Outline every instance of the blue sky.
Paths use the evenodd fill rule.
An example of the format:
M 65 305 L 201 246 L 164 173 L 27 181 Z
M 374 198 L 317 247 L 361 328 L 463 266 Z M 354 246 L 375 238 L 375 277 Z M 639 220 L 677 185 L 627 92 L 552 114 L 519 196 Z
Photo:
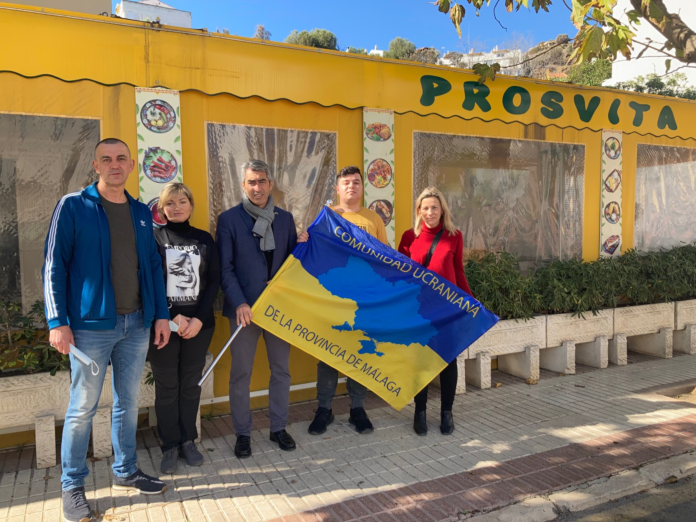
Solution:
M 337 35 L 342 50 L 349 46 L 386 49 L 390 40 L 398 36 L 411 40 L 419 47 L 434 47 L 441 51 L 448 50 L 466 52 L 468 39 L 478 49 L 486 50 L 496 45 L 509 44 L 514 32 L 524 37 L 533 44 L 554 38 L 563 32 L 572 36 L 577 32 L 569 20 L 569 12 L 560 0 L 551 6 L 550 13 L 522 10 L 508 14 L 501 1 L 496 12 L 499 19 L 508 30 L 502 29 L 494 19 L 491 8 L 484 8 L 477 19 L 474 7 L 461 0 L 467 12 L 462 25 L 462 40 L 458 38 L 456 31 L 448 16 L 437 11 L 436 7 L 424 0 L 350 0 L 339 2 L 334 1 L 224 0 L 162 0 L 173 7 L 192 12 L 193 27 L 211 30 L 226 28 L 233 34 L 252 37 L 257 24 L 264 24 L 272 34 L 272 40 L 281 41 L 293 30 L 320 28 L 327 29 Z

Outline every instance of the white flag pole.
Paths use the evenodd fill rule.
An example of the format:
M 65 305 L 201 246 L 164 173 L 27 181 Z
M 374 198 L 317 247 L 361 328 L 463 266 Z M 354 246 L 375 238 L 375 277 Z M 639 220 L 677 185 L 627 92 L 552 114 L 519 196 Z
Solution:
M 218 362 L 242 328 L 244 325 L 240 324 L 235 331 L 228 340 L 223 348 L 210 366 L 202 377 L 198 383 L 199 388 L 211 373 Z

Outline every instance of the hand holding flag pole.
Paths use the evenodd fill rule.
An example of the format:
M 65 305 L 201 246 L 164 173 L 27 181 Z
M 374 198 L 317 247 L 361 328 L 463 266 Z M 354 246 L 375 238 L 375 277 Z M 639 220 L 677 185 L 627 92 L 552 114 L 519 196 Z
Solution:
M 244 325 L 240 324 L 235 331 L 228 340 L 223 348 L 210 366 L 202 377 L 198 384 L 199 388 L 207 378 L 212 372 L 215 366 L 224 354 Z
M 215 366 L 224 354 L 231 344 L 243 326 L 244 325 L 240 324 L 235 331 L 228 340 L 223 348 L 215 359 L 211 365 L 206 371 L 198 383 L 199 388 L 204 383 L 207 378 L 212 372 Z M 332 205 L 332 201 L 330 199 L 324 204 L 329 207 Z M 178 325 L 177 325 L 171 321 L 169 322 L 177 327 L 175 330 L 172 326 L 172 330 L 175 331 L 178 329 Z

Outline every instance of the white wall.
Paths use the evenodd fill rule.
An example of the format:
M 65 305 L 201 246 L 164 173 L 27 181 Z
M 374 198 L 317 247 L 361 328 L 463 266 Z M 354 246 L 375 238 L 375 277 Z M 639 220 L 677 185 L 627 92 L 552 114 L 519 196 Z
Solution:
M 667 57 L 649 48 L 640 59 L 625 60 L 621 54 L 613 64 L 612 71 L 612 78 L 604 83 L 608 85 L 613 85 L 617 82 L 623 82 L 653 73 L 664 75 L 666 71 L 665 64 Z M 696 31 L 696 0 L 664 0 L 670 13 L 678 13 L 686 24 Z M 646 21 L 642 22 L 637 28 L 635 39 L 644 42 L 649 38 L 654 42 L 650 45 L 660 48 L 666 39 Z M 624 12 L 633 10 L 629 0 L 618 0 L 614 14 L 625 23 L 629 22 Z M 690 85 L 696 85 L 696 68 L 686 68 L 678 71 L 687 75 Z M 644 48 L 634 43 L 634 58 Z M 678 67 L 680 63 L 676 60 L 672 60 L 672 70 Z
M 129 19 L 142 21 L 145 20 L 155 21 L 158 17 L 163 25 L 167 25 L 188 28 L 192 28 L 192 17 L 190 12 L 177 10 L 177 9 L 161 7 L 150 5 L 128 0 L 123 0 L 116 8 L 116 15 Z

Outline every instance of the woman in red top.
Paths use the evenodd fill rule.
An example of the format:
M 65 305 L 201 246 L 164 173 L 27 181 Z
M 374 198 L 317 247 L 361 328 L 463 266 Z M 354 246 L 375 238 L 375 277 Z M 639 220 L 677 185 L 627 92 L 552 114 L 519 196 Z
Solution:
M 415 227 L 403 234 L 398 251 L 421 264 L 425 263 L 434 240 L 441 231 L 440 238 L 431 257 L 427 269 L 443 277 L 471 295 L 470 289 L 463 269 L 463 238 L 461 232 L 453 225 L 449 209 L 442 193 L 436 187 L 428 187 L 421 193 L 416 202 L 416 213 Z M 440 429 L 443 435 L 450 435 L 454 429 L 452 410 L 458 379 L 457 359 L 455 359 L 440 373 L 441 395 L 441 421 Z M 421 436 L 425 436 L 428 430 L 426 421 L 427 385 L 415 398 L 416 409 L 414 419 L 414 431 Z

